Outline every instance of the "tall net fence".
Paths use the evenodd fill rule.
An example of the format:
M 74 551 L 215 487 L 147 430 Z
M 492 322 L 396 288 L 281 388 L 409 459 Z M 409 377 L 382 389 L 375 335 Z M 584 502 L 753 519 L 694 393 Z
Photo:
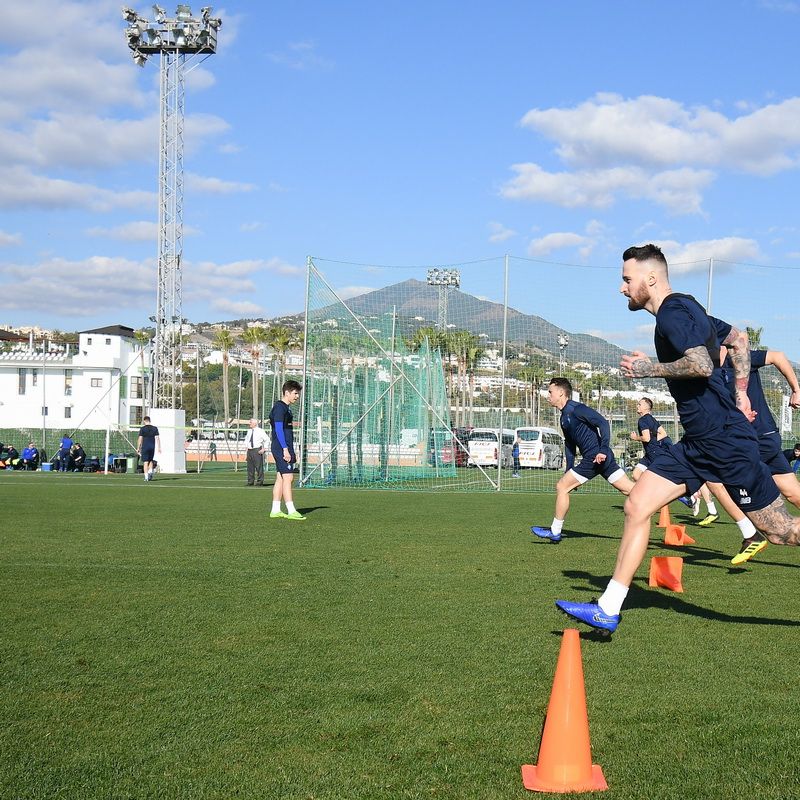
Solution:
M 652 353 L 653 318 L 644 312 L 632 315 L 618 292 L 619 268 L 580 267 L 507 257 L 437 269 L 347 264 L 312 258 L 309 263 L 305 385 L 302 427 L 303 454 L 300 479 L 303 486 L 367 486 L 424 490 L 551 491 L 564 469 L 564 444 L 559 425 L 560 413 L 547 403 L 547 387 L 552 376 L 566 377 L 572 384 L 574 397 L 598 410 L 610 423 L 612 448 L 619 463 L 630 471 L 642 454 L 641 444 L 630 437 L 637 427 L 637 402 L 644 396 L 653 401 L 653 414 L 675 441 L 681 434 L 676 409 L 662 379 L 625 380 L 618 369 L 622 354 L 638 348 Z M 788 447 L 800 433 L 788 407 L 788 385 L 773 367 L 760 370 L 765 394 Z M 729 275 L 714 286 L 718 315 L 743 328 L 753 316 L 731 288 Z M 673 268 L 673 283 L 708 306 L 713 286 L 708 271 Z M 381 287 L 349 297 L 333 287 L 349 283 L 360 271 Z M 581 492 L 614 492 L 600 479 L 581 487 Z

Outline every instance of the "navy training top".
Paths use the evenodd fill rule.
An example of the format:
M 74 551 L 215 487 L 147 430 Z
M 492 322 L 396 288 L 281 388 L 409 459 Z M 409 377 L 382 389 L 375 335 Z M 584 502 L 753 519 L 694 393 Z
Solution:
M 647 442 L 641 442 L 644 448 L 645 456 L 651 459 L 655 458 L 667 441 L 668 437 L 660 442 L 657 437 L 660 424 L 652 415 L 648 413 L 640 417 L 637 424 L 639 434 L 641 435 L 644 430 L 650 431 L 650 440 Z
M 279 399 L 274 405 L 270 413 L 269 418 L 271 425 L 271 443 L 273 448 L 283 449 L 279 438 L 276 424 L 281 423 L 283 433 L 288 449 L 293 450 L 293 427 L 292 429 L 293 416 L 289 405 Z
M 760 369 L 766 366 L 767 350 L 750 350 L 751 363 L 750 374 L 748 381 L 747 393 L 752 409 L 758 413 L 752 423 L 757 435 L 761 436 L 777 432 L 778 427 L 769 407 L 764 393 L 759 373 Z M 725 360 L 725 367 L 732 372 L 733 366 L 730 357 Z M 733 388 L 733 379 L 731 383 Z
M 565 437 L 566 465 L 567 471 L 573 467 L 575 459 L 576 446 L 584 458 L 593 459 L 601 451 L 611 456 L 609 445 L 610 437 L 610 429 L 608 421 L 595 410 L 584 404 L 570 399 L 561 410 L 560 425 Z
M 706 347 L 714 365 L 712 376 L 693 378 L 665 378 L 668 388 L 675 402 L 686 437 L 698 438 L 718 432 L 740 412 L 735 403 L 730 385 L 730 376 L 719 364 L 719 345 L 730 333 L 731 325 L 714 317 L 710 317 L 695 299 L 689 295 L 674 293 L 666 297 L 657 312 L 654 338 L 657 357 L 660 363 L 671 363 L 683 357 L 688 349 L 702 346 Z

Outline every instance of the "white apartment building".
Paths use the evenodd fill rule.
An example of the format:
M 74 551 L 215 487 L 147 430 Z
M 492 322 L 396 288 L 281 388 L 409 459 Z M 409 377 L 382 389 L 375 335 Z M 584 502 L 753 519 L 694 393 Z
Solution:
M 64 345 L 23 342 L 9 344 L 6 352 L 0 352 L 0 428 L 62 428 L 70 430 L 77 428 L 104 430 L 109 425 L 140 425 L 149 381 L 149 367 L 146 354 L 143 362 L 141 346 L 134 337 L 134 329 L 120 325 L 80 332 L 78 345 Z

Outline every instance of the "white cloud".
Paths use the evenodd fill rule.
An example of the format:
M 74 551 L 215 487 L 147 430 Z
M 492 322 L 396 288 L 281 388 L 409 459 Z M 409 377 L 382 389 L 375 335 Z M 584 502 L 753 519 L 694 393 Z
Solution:
M 241 152 L 242 148 L 238 145 L 234 143 L 226 143 L 219 146 L 218 149 L 219 152 L 226 155 L 236 154 Z
M 0 230 L 0 247 L 12 246 L 22 244 L 22 238 L 21 234 L 11 234 L 4 231 Z
M 260 316 L 264 313 L 264 309 L 260 306 L 250 301 L 236 301 L 223 298 L 213 300 L 212 305 L 215 309 L 223 313 L 232 315 L 237 318 L 244 317 L 253 317 Z
M 312 41 L 301 41 L 288 44 L 282 52 L 272 52 L 267 54 L 269 59 L 273 62 L 296 70 L 329 69 L 334 65 L 332 61 L 319 55 L 316 49 L 316 44 Z
M 155 282 L 155 263 L 152 259 L 138 262 L 127 259 L 95 256 L 76 261 L 59 258 L 48 259 L 37 264 L 0 264 L 0 308 L 26 311 L 31 314 L 52 314 L 55 308 L 70 316 L 77 317 L 96 315 L 98 308 L 115 309 L 141 308 L 152 302 L 152 293 Z
M 645 95 L 628 99 L 615 94 L 598 94 L 572 108 L 532 109 L 524 115 L 521 124 L 555 142 L 555 152 L 569 170 L 550 173 L 535 163 L 516 163 L 511 168 L 517 175 L 502 186 L 500 194 L 507 198 L 546 202 L 570 208 L 584 207 L 607 208 L 620 196 L 648 200 L 676 214 L 701 213 L 703 192 L 721 169 L 766 176 L 800 166 L 800 98 L 795 97 L 756 108 L 740 106 L 739 116 L 730 116 L 706 106 L 690 107 L 671 99 Z
M 239 229 L 243 232 L 253 232 L 261 229 L 264 227 L 264 223 L 257 221 L 247 222 L 241 224 Z
M 579 234 L 566 232 L 555 232 L 531 241 L 528 247 L 528 255 L 534 257 L 547 255 L 556 250 L 574 247 L 587 244 L 589 240 L 587 237 Z
M 156 193 L 141 191 L 114 191 L 89 184 L 37 175 L 21 167 L 4 168 L 0 165 L 0 208 L 22 209 L 35 207 L 47 209 L 86 208 L 100 212 L 121 208 L 152 207 L 156 200 Z
M 487 224 L 490 232 L 489 241 L 493 243 L 500 243 L 509 239 L 516 235 L 516 231 L 513 230 L 506 227 L 501 223 L 492 221 Z
M 192 173 L 185 173 L 185 187 L 195 192 L 211 194 L 230 194 L 240 192 L 250 192 L 257 188 L 254 184 L 231 181 L 226 181 L 219 178 L 202 176 Z
M 347 300 L 357 296 L 375 291 L 375 287 L 351 285 L 353 286 L 346 286 L 335 289 L 336 295 L 342 300 Z
M 671 240 L 654 242 L 662 248 L 670 266 L 670 274 L 683 274 L 693 272 L 707 272 L 711 256 L 722 263 L 715 264 L 715 271 L 727 271 L 731 266 L 725 262 L 745 263 L 764 260 L 758 244 L 755 240 L 736 237 L 728 237 L 713 240 L 699 240 L 682 244 Z
M 86 234 L 95 238 L 108 238 L 123 241 L 149 241 L 156 242 L 158 235 L 158 223 L 150 221 L 134 221 L 111 228 L 95 227 L 87 229 Z M 199 233 L 198 229 L 183 224 L 183 236 L 191 236 Z
M 544 171 L 539 165 L 532 163 L 511 165 L 517 176 L 502 187 L 501 194 L 504 198 L 546 202 L 569 208 L 585 207 L 606 208 L 613 204 L 618 193 L 622 193 L 630 197 L 649 199 L 665 207 L 674 214 L 696 213 L 701 210 L 702 190 L 713 178 L 712 172 L 692 170 L 688 168 L 649 174 L 643 168 L 630 166 L 605 169 L 552 173 Z

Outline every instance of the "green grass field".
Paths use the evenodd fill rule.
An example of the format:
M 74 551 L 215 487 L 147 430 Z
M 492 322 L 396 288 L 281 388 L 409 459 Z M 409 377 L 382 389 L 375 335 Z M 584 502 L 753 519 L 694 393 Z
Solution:
M 520 764 L 535 763 L 563 628 L 570 624 L 552 605 L 556 598 L 587 599 L 601 591 L 612 568 L 622 517 L 620 495 L 576 495 L 561 545 L 532 541 L 528 525 L 550 523 L 551 495 L 419 494 L 345 490 L 298 491 L 296 504 L 309 515 L 306 522 L 267 519 L 270 489 L 245 487 L 243 474 L 226 473 L 162 477 L 148 486 L 132 475 L 0 474 L 2 645 L 0 717 L 0 798 L 279 798 L 351 800 L 357 798 L 520 798 L 532 796 L 521 787 Z M 799 797 L 800 701 L 796 684 L 800 659 L 800 552 L 772 546 L 744 568 L 729 567 L 740 540 L 735 525 L 719 523 L 707 532 L 692 525 L 697 544 L 684 549 L 684 595 L 647 588 L 646 565 L 631 592 L 619 631 L 609 640 L 585 632 L 582 647 L 593 752 L 609 783 L 608 799 L 781 798 Z M 691 521 L 686 508 L 673 504 L 673 521 Z M 649 554 L 669 554 L 656 543 Z

